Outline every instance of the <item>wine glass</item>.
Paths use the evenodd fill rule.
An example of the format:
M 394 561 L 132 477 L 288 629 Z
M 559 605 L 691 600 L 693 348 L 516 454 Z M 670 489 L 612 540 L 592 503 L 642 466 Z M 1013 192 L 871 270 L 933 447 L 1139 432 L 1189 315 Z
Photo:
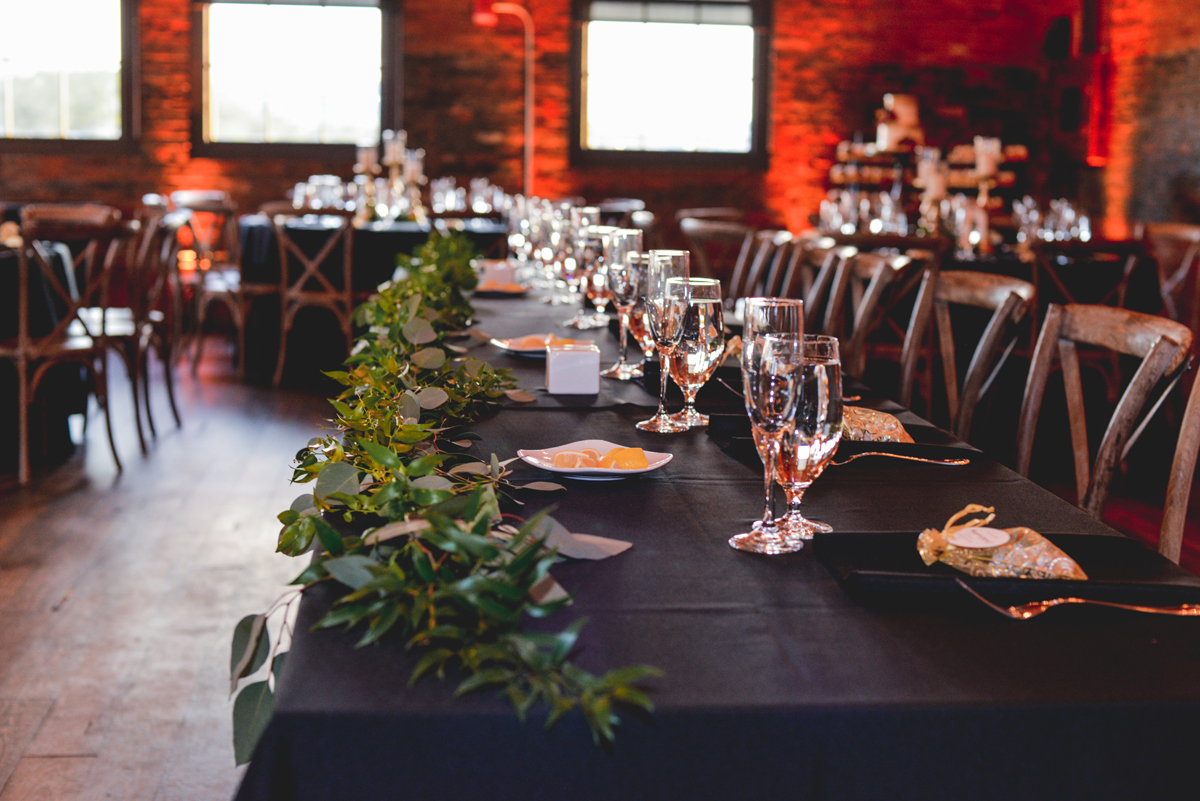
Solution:
M 689 255 L 686 251 L 666 250 L 651 250 L 644 291 L 646 323 L 659 354 L 661 379 L 660 404 L 657 412 L 651 419 L 637 423 L 636 427 L 641 430 L 663 433 L 679 432 L 688 429 L 685 424 L 674 421 L 667 415 L 665 403 L 670 354 L 678 343 L 683 331 L 682 324 L 687 307 L 689 288 L 685 281 L 689 272 Z
M 642 232 L 636 229 L 620 229 L 609 237 L 608 267 L 606 274 L 607 289 L 612 296 L 619 319 L 619 360 L 615 365 L 601 372 L 601 376 L 623 380 L 630 380 L 644 375 L 641 366 L 626 362 L 627 338 L 630 326 L 630 314 L 638 296 L 644 276 L 641 262 Z
M 698 412 L 695 407 L 696 394 L 709 379 L 723 357 L 725 348 L 721 286 L 718 280 L 706 278 L 692 278 L 687 281 L 689 289 L 689 301 L 683 324 L 683 331 L 679 343 L 670 356 L 669 367 L 671 377 L 682 390 L 685 400 L 685 408 L 670 418 L 685 425 L 690 428 L 708 426 L 708 416 Z
M 792 427 L 783 435 L 777 471 L 778 481 L 787 498 L 788 514 L 778 522 L 788 536 L 811 539 L 815 531 L 828 532 L 834 530 L 828 524 L 806 519 L 800 512 L 801 500 L 805 490 L 817 479 L 832 458 L 841 439 L 842 427 L 842 395 L 839 345 L 837 337 L 805 334 L 800 400 Z
M 769 554 L 793 552 L 803 548 L 803 539 L 789 535 L 777 524 L 772 515 L 772 488 L 781 440 L 795 416 L 800 394 L 800 381 L 803 365 L 802 300 L 748 297 L 745 304 L 742 361 L 742 371 L 745 402 L 764 466 L 765 499 L 763 517 L 750 531 L 736 535 L 728 541 L 731 546 L 741 550 Z
M 586 225 L 576 234 L 572 257 L 564 261 L 564 277 L 573 296 L 577 294 L 579 303 L 575 316 L 561 325 L 565 327 L 583 330 L 606 326 L 608 322 L 607 314 L 600 323 L 595 316 L 586 313 L 587 300 L 596 296 L 593 287 L 595 274 L 603 268 L 605 247 L 608 235 L 618 229 L 610 226 Z
M 639 294 L 630 312 L 629 319 L 630 330 L 635 342 L 644 355 L 639 367 L 643 367 L 654 356 L 655 346 L 653 338 L 650 334 L 646 320 L 646 312 L 644 294 L 645 273 L 648 269 L 649 261 L 649 253 L 642 253 L 635 256 L 630 256 L 630 263 L 636 265 L 639 271 Z

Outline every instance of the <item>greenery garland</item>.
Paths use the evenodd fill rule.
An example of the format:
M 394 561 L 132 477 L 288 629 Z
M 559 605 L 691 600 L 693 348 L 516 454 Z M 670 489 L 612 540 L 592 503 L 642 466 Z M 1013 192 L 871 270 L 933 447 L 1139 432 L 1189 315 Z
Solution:
M 335 400 L 337 435 L 314 439 L 295 456 L 293 483 L 314 482 L 314 488 L 281 513 L 278 551 L 296 557 L 321 547 L 285 594 L 263 613 L 244 617 L 234 630 L 231 660 L 235 757 L 239 765 L 248 761 L 274 707 L 273 685 L 287 655 L 267 635 L 267 618 L 282 610 L 287 634 L 287 613 L 304 589 L 324 583 L 342 593 L 314 628 L 364 628 L 358 647 L 373 644 L 390 631 L 401 630 L 408 649 L 419 654 L 409 684 L 430 673 L 462 675 L 454 695 L 492 687 L 509 697 L 522 722 L 535 707 L 546 707 L 546 729 L 577 707 L 582 710 L 597 745 L 611 746 L 620 704 L 652 712 L 653 705 L 636 683 L 660 672 L 648 666 L 627 667 L 594 677 L 568 660 L 585 620 L 579 619 L 556 635 L 522 631 L 523 618 L 551 615 L 570 601 L 547 574 L 558 555 L 545 544 L 554 522 L 543 513 L 517 525 L 506 523 L 498 499 L 510 487 L 504 463 L 493 453 L 489 462 L 472 461 L 461 453 L 480 437 L 461 428 L 508 396 L 528 401 L 507 370 L 495 369 L 450 340 L 470 323 L 474 312 L 462 292 L 475 288 L 471 243 L 463 236 L 434 234 L 414 257 L 400 257 L 396 277 L 356 312 L 358 323 L 366 328 L 342 371 L 329 374 L 346 388 Z M 237 687 L 269 661 L 266 678 Z M 562 489 L 541 481 L 526 488 Z

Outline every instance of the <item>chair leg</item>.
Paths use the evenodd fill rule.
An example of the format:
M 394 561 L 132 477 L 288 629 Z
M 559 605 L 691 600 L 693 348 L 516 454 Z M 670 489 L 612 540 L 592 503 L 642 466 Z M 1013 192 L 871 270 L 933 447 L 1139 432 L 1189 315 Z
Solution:
M 27 485 L 30 480 L 29 449 L 28 394 L 28 383 L 27 366 L 23 359 L 17 361 L 18 379 L 18 414 L 19 422 L 18 463 L 18 481 L 21 486 Z
M 139 365 L 136 345 L 130 343 L 121 348 L 121 354 L 131 385 L 136 429 L 141 450 L 144 455 L 148 454 L 148 449 L 143 431 L 141 413 L 141 404 L 139 398 Z
M 156 439 L 157 435 L 152 415 L 150 393 L 149 360 L 149 347 L 142 347 L 140 341 L 137 346 L 137 353 L 135 359 L 141 373 L 142 379 L 141 387 L 147 425 L 152 438 Z
M 275 373 L 273 379 L 273 386 L 278 387 L 281 383 L 286 357 L 286 350 L 288 335 L 292 326 L 294 314 L 294 310 L 290 309 L 285 309 L 283 315 L 277 363 Z
M 191 372 L 193 376 L 198 376 L 198 366 L 202 355 L 204 335 L 204 331 L 203 327 L 208 305 L 207 299 L 202 297 L 197 304 L 197 313 L 195 337 L 196 340 L 193 353 Z
M 237 301 L 237 310 L 234 321 L 237 329 L 237 346 L 238 350 L 237 359 L 237 375 L 239 379 L 244 379 L 246 374 L 246 325 L 248 300 L 242 298 Z
M 178 429 L 182 425 L 180 415 L 176 404 L 173 375 L 174 361 L 173 348 L 167 343 L 160 341 L 159 348 L 160 360 L 163 364 L 164 370 L 164 378 L 170 407 Z
M 107 390 L 107 373 L 101 356 L 98 366 L 93 367 L 95 378 L 95 391 L 98 401 L 104 410 L 106 428 L 115 464 L 119 473 L 124 471 L 115 444 L 113 433 L 109 400 Z

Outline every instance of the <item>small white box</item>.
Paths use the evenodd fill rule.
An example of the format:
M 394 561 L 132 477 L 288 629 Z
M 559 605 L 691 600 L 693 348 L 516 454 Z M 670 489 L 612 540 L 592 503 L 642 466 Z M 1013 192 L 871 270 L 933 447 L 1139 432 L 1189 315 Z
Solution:
M 492 283 L 502 285 L 516 282 L 515 266 L 504 260 L 483 260 L 477 263 L 480 268 L 480 283 Z
M 581 344 L 561 345 L 557 344 L 547 346 L 546 367 L 546 379 L 547 391 L 551 394 L 598 394 L 600 385 L 600 350 L 594 343 Z

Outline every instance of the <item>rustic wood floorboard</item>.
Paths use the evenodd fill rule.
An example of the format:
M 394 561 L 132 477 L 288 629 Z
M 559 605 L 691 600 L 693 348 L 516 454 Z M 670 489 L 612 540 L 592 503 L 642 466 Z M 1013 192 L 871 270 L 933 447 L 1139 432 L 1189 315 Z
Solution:
M 138 449 L 128 384 L 120 367 L 110 372 L 114 428 L 125 471 L 117 475 L 108 447 L 101 412 L 92 408 L 83 449 L 64 466 L 36 473 L 31 487 L 17 488 L 14 475 L 0 476 L 0 801 L 102 799 L 196 801 L 230 798 L 242 773 L 233 764 L 228 686 L 229 642 L 234 624 L 244 615 L 264 610 L 303 566 L 273 552 L 279 525 L 273 517 L 303 491 L 288 485 L 290 457 L 320 430 L 330 408 L 321 395 L 255 388 L 234 382 L 225 352 L 204 363 L 199 380 L 180 368 L 176 380 L 183 426 L 175 429 L 159 379 L 153 384 L 157 438 L 144 458 Z

